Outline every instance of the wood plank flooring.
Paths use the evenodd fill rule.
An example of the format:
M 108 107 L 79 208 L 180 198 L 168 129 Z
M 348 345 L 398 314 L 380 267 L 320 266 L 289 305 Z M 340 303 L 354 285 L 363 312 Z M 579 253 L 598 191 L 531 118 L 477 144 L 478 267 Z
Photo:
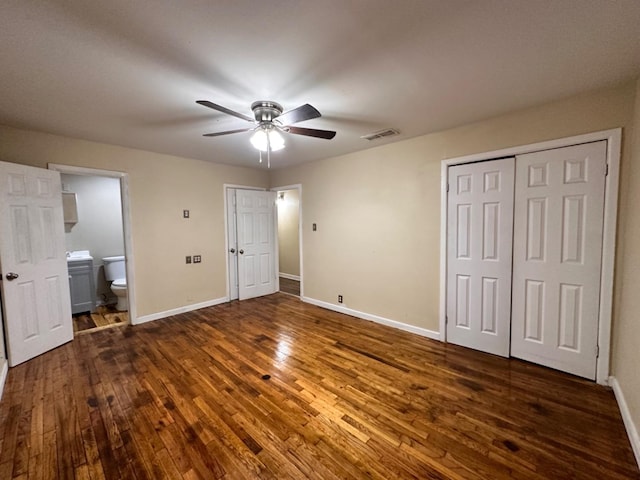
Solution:
M 267 297 L 216 306 L 137 326 L 105 330 L 78 337 L 72 342 L 10 370 L 0 409 L 0 479 L 361 479 L 636 479 L 640 476 L 611 390 L 580 379 L 516 360 L 508 360 L 449 345 L 305 304 L 291 295 L 277 294 Z
M 297 296 L 300 296 L 300 281 L 289 279 L 283 277 L 279 277 L 280 291 L 286 293 Z
M 102 305 L 98 307 L 94 313 L 87 312 L 73 315 L 73 324 L 74 334 L 83 334 L 100 329 L 109 328 L 113 326 L 120 326 L 129 323 L 128 315 L 128 311 L 117 311 L 114 305 Z

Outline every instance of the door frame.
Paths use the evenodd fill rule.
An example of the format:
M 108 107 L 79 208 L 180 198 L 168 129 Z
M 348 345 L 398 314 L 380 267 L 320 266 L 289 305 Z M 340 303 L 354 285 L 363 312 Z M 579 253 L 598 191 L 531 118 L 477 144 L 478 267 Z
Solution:
M 599 351 L 596 370 L 596 382 L 607 386 L 610 370 L 611 328 L 612 316 L 616 236 L 622 129 L 618 128 L 569 137 L 492 151 L 441 160 L 441 196 L 440 281 L 440 340 L 446 343 L 447 253 L 447 201 L 448 167 L 461 164 L 483 161 L 564 147 L 603 140 L 607 140 L 607 175 L 605 179 L 605 193 L 604 216 L 600 297 L 598 319 L 598 341 Z
M 223 184 L 224 219 L 224 237 L 225 253 L 226 275 L 226 294 L 225 301 L 229 302 L 231 297 L 230 284 L 230 279 L 231 267 L 229 259 L 229 228 L 228 205 L 227 199 L 228 197 L 228 191 L 232 189 L 236 190 L 239 189 L 246 190 L 267 191 L 267 188 L 234 184 Z M 276 261 L 280 261 L 277 256 L 278 251 L 277 240 L 277 234 L 276 237 Z M 277 220 L 274 216 L 274 221 L 277 222 Z M 276 264 L 276 268 L 280 267 Z
M 302 209 L 302 184 L 292 184 L 290 185 L 270 188 L 270 190 L 274 192 L 288 190 L 297 190 L 299 202 L 298 211 L 298 224 L 299 222 L 298 231 L 299 255 L 300 286 L 300 298 L 303 298 L 304 294 L 304 284 L 303 261 L 303 232 Z M 277 224 L 277 207 L 276 209 L 276 226 Z
M 134 256 L 131 215 L 130 210 L 129 177 L 127 173 L 123 172 L 90 168 L 59 164 L 49 163 L 47 169 L 57 171 L 61 173 L 68 174 L 88 176 L 97 176 L 120 179 L 120 189 L 125 255 L 126 259 L 127 293 L 129 309 L 129 322 L 132 326 L 138 324 L 135 290 L 135 279 Z

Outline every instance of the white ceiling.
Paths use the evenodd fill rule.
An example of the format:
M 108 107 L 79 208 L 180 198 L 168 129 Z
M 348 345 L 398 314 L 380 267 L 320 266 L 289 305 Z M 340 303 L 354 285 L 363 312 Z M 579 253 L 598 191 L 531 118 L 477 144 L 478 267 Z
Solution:
M 321 111 L 324 117 L 298 124 L 305 127 L 337 130 L 336 139 L 327 140 L 287 135 L 287 148 L 272 155 L 275 168 L 351 152 L 431 132 L 612 84 L 640 75 L 640 1 L 636 0 L 221 0 L 40 0 L 1 0 L 0 5 L 0 123 L 8 125 L 152 151 L 236 165 L 257 166 L 257 152 L 249 144 L 249 132 L 214 138 L 201 137 L 205 133 L 250 126 L 241 120 L 195 104 L 203 98 L 251 116 L 250 105 L 254 100 L 274 100 L 288 110 L 308 102 Z M 388 127 L 398 128 L 402 135 L 375 143 L 360 139 L 362 135 Z

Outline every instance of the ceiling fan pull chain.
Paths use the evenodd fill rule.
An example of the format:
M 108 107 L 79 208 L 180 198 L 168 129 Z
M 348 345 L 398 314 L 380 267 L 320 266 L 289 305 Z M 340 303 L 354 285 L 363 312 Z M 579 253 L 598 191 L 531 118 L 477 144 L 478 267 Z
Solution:
M 271 145 L 269 132 L 267 132 L 267 159 L 268 169 L 270 169 L 270 159 Z

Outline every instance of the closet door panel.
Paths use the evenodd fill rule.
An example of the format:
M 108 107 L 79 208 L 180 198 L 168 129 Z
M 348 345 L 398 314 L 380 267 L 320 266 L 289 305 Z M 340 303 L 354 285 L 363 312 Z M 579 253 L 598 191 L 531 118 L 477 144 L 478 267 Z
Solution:
M 449 167 L 448 221 L 447 333 L 447 341 L 501 356 L 509 356 L 513 211 L 514 158 L 496 160 Z
M 513 293 L 511 355 L 591 379 L 595 379 L 597 353 L 597 337 L 598 325 L 606 155 L 606 142 L 603 141 L 522 155 L 516 157 L 515 203 L 514 211 Z

